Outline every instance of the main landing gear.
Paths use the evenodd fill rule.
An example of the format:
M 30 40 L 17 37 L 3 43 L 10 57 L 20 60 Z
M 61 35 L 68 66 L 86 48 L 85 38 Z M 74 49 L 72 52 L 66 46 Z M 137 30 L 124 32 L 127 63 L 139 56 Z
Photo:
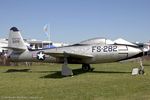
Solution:
M 62 69 L 61 74 L 64 76 L 73 76 L 72 68 L 71 70 L 68 66 L 68 61 L 66 56 L 64 59 L 64 64 L 62 65 Z M 82 64 L 82 70 L 85 71 L 93 71 L 93 68 L 91 68 L 90 64 Z
M 93 71 L 93 68 L 91 68 L 90 64 L 82 64 L 82 70 L 85 71 Z
M 68 57 L 64 52 L 65 57 L 64 58 L 64 64 L 62 65 L 62 69 L 61 74 L 64 76 L 73 76 L 72 68 L 71 70 L 68 66 Z M 94 69 L 91 69 L 90 64 L 82 64 L 82 70 L 85 71 L 92 71 Z

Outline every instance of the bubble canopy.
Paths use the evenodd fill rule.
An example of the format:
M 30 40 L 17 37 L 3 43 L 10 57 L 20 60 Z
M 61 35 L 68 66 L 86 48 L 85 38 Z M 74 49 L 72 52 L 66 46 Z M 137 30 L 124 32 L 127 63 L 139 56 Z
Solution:
M 83 41 L 82 41 L 78 44 L 114 44 L 114 42 L 109 39 L 105 38 L 103 38 L 97 37 L 99 38 L 94 38 Z

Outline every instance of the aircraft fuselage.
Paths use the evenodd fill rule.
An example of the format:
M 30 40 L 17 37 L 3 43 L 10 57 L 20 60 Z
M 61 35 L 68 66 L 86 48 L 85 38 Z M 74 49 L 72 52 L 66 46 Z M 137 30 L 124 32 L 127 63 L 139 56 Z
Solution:
M 44 52 L 60 52 L 75 53 L 87 55 L 91 55 L 93 57 L 89 58 L 81 59 L 77 58 L 73 58 L 68 56 L 68 63 L 81 64 L 85 63 L 86 64 L 92 64 L 101 63 L 114 62 L 128 59 L 136 57 L 140 56 L 139 57 L 143 55 L 143 53 L 141 49 L 137 47 L 125 45 L 106 45 L 94 44 L 92 45 L 84 45 L 61 47 L 49 49 L 36 51 L 29 51 L 27 50 L 23 52 L 19 52 L 15 51 L 9 56 L 10 60 L 14 62 L 40 62 L 57 63 L 62 63 L 64 62 L 64 58 L 51 56 L 51 55 L 44 54 Z

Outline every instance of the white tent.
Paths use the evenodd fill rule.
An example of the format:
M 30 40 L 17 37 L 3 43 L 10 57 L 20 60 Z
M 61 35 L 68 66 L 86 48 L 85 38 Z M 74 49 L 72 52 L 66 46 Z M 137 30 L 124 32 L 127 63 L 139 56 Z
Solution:
M 123 44 L 130 45 L 137 46 L 137 45 L 127 41 L 121 38 L 117 38 L 119 39 L 114 40 L 114 43 L 119 44 Z

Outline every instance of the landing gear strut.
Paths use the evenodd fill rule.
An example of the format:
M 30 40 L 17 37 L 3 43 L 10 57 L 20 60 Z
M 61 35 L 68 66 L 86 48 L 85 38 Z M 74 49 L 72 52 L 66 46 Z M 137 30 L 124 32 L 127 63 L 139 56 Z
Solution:
M 91 64 L 82 64 L 82 70 L 85 71 L 92 71 L 92 69 L 90 65 Z
M 143 75 L 144 73 L 144 67 L 142 62 L 142 58 L 140 58 L 140 63 L 139 74 Z

